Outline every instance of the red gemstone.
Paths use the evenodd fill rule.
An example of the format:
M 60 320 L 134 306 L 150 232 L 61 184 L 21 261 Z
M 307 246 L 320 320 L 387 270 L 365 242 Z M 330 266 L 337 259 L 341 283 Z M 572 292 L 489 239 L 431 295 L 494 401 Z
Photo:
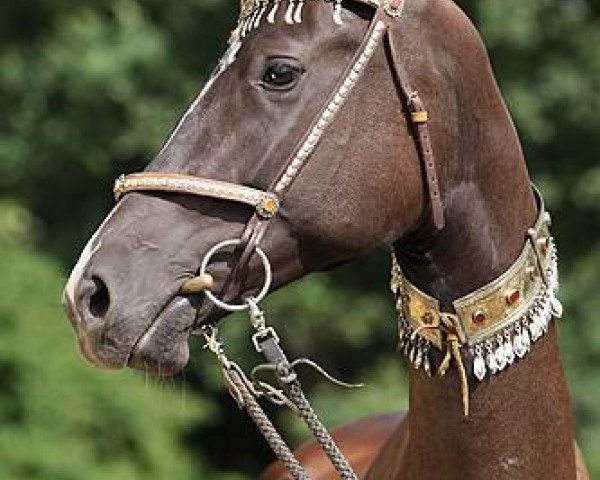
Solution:
M 486 320 L 486 316 L 484 312 L 482 311 L 478 311 L 473 314 L 472 319 L 473 323 L 479 326 L 484 324 Z
M 519 302 L 521 298 L 521 293 L 519 290 L 515 290 L 506 295 L 506 300 L 509 305 L 513 305 Z

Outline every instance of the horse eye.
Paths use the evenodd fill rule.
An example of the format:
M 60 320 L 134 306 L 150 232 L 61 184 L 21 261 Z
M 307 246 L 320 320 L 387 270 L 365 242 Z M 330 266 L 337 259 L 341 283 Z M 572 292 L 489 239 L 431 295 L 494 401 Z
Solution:
M 265 88 L 271 90 L 290 90 L 295 87 L 303 72 L 302 67 L 289 63 L 289 61 L 276 60 L 268 63 L 262 76 L 261 85 Z

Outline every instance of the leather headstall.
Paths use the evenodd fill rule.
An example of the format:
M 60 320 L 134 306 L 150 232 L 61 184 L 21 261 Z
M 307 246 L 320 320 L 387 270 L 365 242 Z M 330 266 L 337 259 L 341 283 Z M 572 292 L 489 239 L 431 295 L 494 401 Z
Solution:
M 364 39 L 327 100 L 308 128 L 306 132 L 266 191 L 251 188 L 232 183 L 174 173 L 144 172 L 120 177 L 115 184 L 115 193 L 118 199 L 131 192 L 155 191 L 181 193 L 243 203 L 256 209 L 247 224 L 236 251 L 237 261 L 221 289 L 220 297 L 226 301 L 235 296 L 235 287 L 241 277 L 242 272 L 255 252 L 270 222 L 278 213 L 288 191 L 317 147 L 320 140 L 343 106 L 374 55 L 382 39 L 389 53 L 390 66 L 409 114 L 425 175 L 433 223 L 438 230 L 444 228 L 444 212 L 435 160 L 428 127 L 429 115 L 417 91 L 413 89 L 407 73 L 400 60 L 390 30 L 404 11 L 405 0 L 355 0 L 374 8 L 374 14 Z M 238 34 L 236 42 L 240 41 Z

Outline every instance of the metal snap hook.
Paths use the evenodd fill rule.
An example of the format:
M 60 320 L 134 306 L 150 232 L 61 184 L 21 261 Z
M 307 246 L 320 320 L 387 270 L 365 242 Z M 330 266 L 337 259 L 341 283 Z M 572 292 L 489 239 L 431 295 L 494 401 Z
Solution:
M 272 268 L 267 256 L 260 247 L 256 246 L 255 250 L 262 262 L 265 275 L 265 282 L 260 292 L 253 299 L 254 304 L 258 303 L 264 299 L 268 293 L 272 283 Z M 241 245 L 241 240 L 237 239 L 224 241 L 219 243 L 210 249 L 205 256 L 201 264 L 198 278 L 205 278 L 212 277 L 207 272 L 208 266 L 213 256 L 221 250 L 229 247 Z M 230 304 L 220 299 L 208 289 L 203 292 L 214 304 L 224 310 L 232 312 L 248 310 L 251 308 L 250 303 L 246 301 L 242 304 Z

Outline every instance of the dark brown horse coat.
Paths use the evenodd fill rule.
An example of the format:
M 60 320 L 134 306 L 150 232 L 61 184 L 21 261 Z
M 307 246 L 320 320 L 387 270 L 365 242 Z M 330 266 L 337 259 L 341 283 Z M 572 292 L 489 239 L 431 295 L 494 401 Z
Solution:
M 335 430 L 332 433 L 337 443 L 344 452 L 355 470 L 361 477 L 365 475 L 386 443 L 390 443 L 387 449 L 404 450 L 407 444 L 408 437 L 404 414 L 387 414 L 379 416 L 363 419 Z M 330 480 L 336 478 L 336 473 L 324 454 L 313 440 L 298 448 L 295 453 L 313 480 Z M 261 480 L 288 480 L 289 476 L 284 466 L 279 463 L 273 463 L 261 476 Z M 577 480 L 589 480 L 589 475 L 580 451 L 576 445 L 575 450 L 577 466 Z
M 433 231 L 420 159 L 389 65 L 388 52 L 382 47 L 284 201 L 285 214 L 273 221 L 261 244 L 273 263 L 277 288 L 310 272 L 350 260 L 383 245 L 393 244 L 408 279 L 449 307 L 452 300 L 474 290 L 500 275 L 515 259 L 536 216 L 536 207 L 519 140 L 494 78 L 484 46 L 471 23 L 451 0 L 410 0 L 392 32 L 405 68 L 428 107 L 447 224 L 441 232 Z M 224 312 L 196 319 L 202 299 L 177 296 L 182 281 L 196 272 L 199 260 L 218 241 L 239 237 L 251 212 L 243 206 L 185 196 L 136 193 L 123 198 L 85 250 L 66 287 L 65 302 L 85 356 L 93 364 L 107 368 L 138 367 L 170 374 L 183 368 L 189 357 L 187 341 L 197 321 L 216 321 Z M 405 421 L 390 434 L 397 419 L 381 418 L 340 433 L 351 457 L 367 470 L 366 479 L 573 479 L 576 475 L 570 403 L 558 351 L 554 326 L 526 358 L 503 373 L 481 383 L 471 382 L 471 415 L 466 419 L 462 413 L 459 380 L 454 369 L 444 378 L 428 379 L 419 371 L 410 374 L 410 409 Z M 330 92 L 366 32 L 369 9 L 350 0 L 345 5 L 343 27 L 332 24 L 330 2 L 307 2 L 302 25 L 265 24 L 247 37 L 236 61 L 198 98 L 148 170 L 178 172 L 266 188 Z M 273 58 L 290 58 L 302 66 L 302 80 L 288 92 L 273 92 L 260 85 L 266 61 Z M 252 295 L 261 283 L 261 266 L 253 261 L 237 294 Z M 214 268 L 218 291 L 230 267 L 222 260 Z M 315 478 L 333 478 L 328 473 Z

